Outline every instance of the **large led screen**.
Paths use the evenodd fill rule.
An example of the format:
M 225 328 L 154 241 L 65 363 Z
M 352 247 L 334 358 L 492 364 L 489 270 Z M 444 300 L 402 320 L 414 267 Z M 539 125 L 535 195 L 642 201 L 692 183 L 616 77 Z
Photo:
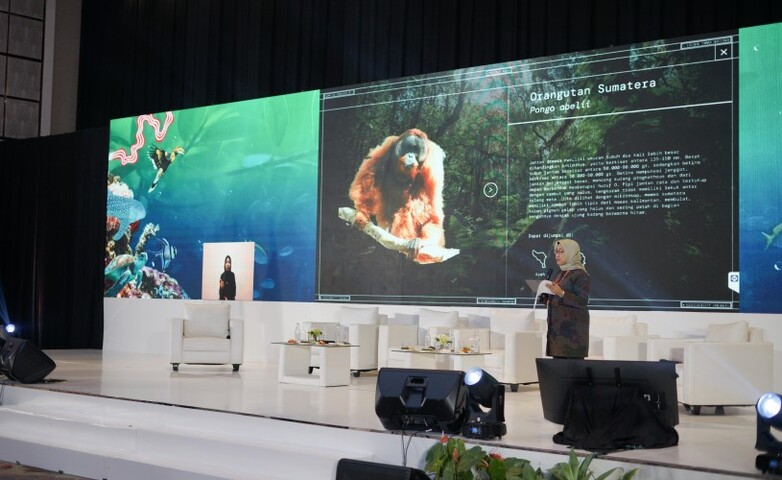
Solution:
M 741 312 L 782 313 L 782 215 L 782 94 L 780 75 L 782 69 L 782 23 L 740 30 L 740 80 L 741 84 L 740 105 L 740 179 L 740 260 Z
M 555 269 L 551 242 L 562 237 L 578 240 L 592 283 L 590 306 L 597 309 L 704 310 L 727 311 L 741 311 L 780 312 L 782 305 L 777 286 L 782 270 L 782 212 L 779 207 L 780 99 L 778 76 L 782 37 L 779 24 L 768 26 L 492 65 L 328 90 L 113 120 L 108 167 L 105 269 L 105 296 L 433 305 L 534 306 L 534 285 Z
M 737 33 L 731 32 L 494 65 L 326 91 L 321 94 L 320 192 L 317 299 L 321 301 L 392 303 L 533 306 L 535 295 L 529 285 L 555 267 L 551 243 L 564 236 L 579 241 L 592 282 L 591 305 L 596 308 L 737 310 L 738 295 L 728 288 L 728 274 L 738 270 L 737 247 Z
M 318 91 L 120 119 L 111 122 L 108 170 L 104 296 L 109 297 L 311 301 L 314 296 L 319 120 Z

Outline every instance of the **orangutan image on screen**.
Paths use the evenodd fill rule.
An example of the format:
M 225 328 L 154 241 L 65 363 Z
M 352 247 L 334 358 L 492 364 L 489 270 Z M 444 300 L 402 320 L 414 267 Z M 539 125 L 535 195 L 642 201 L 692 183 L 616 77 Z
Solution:
M 348 219 L 359 229 L 373 237 L 387 248 L 398 250 L 416 263 L 432 263 L 444 261 L 459 252 L 445 247 L 443 200 L 444 162 L 445 154 L 437 144 L 431 141 L 422 130 L 411 129 L 398 136 L 389 136 L 377 147 L 371 150 L 360 166 L 349 190 L 349 196 L 355 207 L 355 216 L 351 218 L 353 212 L 348 213 Z M 390 238 L 385 232 L 390 233 L 394 238 Z

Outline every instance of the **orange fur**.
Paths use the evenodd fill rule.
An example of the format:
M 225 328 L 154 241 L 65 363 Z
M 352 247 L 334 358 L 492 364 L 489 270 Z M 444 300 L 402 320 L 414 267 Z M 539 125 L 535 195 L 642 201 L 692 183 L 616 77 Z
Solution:
M 442 192 L 444 173 L 443 169 L 444 153 L 438 145 L 428 139 L 425 133 L 417 129 L 411 129 L 398 136 L 389 136 L 377 147 L 371 150 L 360 166 L 350 187 L 349 194 L 354 203 L 356 211 L 355 225 L 361 229 L 374 218 L 377 225 L 398 237 L 409 240 L 418 239 L 426 243 L 442 247 L 445 243 L 443 224 L 444 217 Z M 425 146 L 425 152 L 413 161 L 410 154 L 397 157 L 397 150 L 413 145 L 420 147 Z

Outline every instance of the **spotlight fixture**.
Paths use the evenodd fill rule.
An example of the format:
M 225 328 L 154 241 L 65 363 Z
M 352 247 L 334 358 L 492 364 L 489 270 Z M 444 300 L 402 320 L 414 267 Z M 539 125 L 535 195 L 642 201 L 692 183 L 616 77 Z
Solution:
M 506 434 L 507 430 L 504 421 L 504 386 L 489 374 L 480 368 L 476 367 L 467 371 L 464 378 L 464 382 L 468 389 L 467 419 L 462 429 L 462 433 L 465 437 L 472 438 L 486 439 L 499 438 Z
M 5 326 L 6 333 L 12 334 L 15 332 L 16 328 L 14 324 L 10 323 Z
M 771 427 L 779 428 L 782 427 L 782 398 L 779 394 L 773 393 L 765 393 L 758 400 L 756 404 L 756 415 L 757 428 L 755 449 L 765 452 L 756 457 L 756 468 L 760 470 L 764 473 L 769 473 L 778 475 L 782 474 L 782 443 L 772 434 Z

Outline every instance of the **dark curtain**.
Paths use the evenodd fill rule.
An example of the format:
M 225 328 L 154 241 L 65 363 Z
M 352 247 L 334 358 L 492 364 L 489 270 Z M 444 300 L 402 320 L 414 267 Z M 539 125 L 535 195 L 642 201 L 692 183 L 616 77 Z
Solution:
M 17 335 L 45 348 L 101 348 L 103 329 L 103 267 L 102 252 L 105 247 L 105 203 L 106 161 L 108 149 L 108 127 L 30 140 L 0 142 L 0 162 L 3 166 L 0 184 L 3 226 L 0 238 L 0 300 L 5 299 L 0 311 L 5 307 L 10 321 L 19 328 Z
M 771 0 L 414 0 L 125 0 L 119 1 L 83 0 L 83 7 L 78 128 L 102 127 L 114 118 L 340 86 L 419 74 L 657 39 L 712 32 L 782 20 L 782 2 Z
M 10 318 L 21 326 L 20 336 L 47 348 L 101 348 L 103 328 L 102 302 L 106 164 L 109 119 L 346 85 L 635 42 L 726 30 L 782 20 L 782 2 L 774 0 L 518 0 L 83 0 L 77 126 L 82 131 L 64 136 L 0 143 L 0 194 L 3 228 L 0 237 L 0 280 Z

